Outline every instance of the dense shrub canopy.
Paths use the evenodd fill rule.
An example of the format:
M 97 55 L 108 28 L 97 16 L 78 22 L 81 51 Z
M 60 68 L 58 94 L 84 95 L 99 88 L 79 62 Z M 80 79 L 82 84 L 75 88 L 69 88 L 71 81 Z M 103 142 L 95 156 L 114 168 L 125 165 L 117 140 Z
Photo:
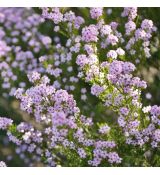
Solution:
M 160 112 L 159 101 L 156 94 L 160 84 L 158 79 L 159 57 L 159 24 L 156 17 L 158 11 L 155 9 L 150 10 L 146 8 L 141 9 L 133 8 L 97 8 L 0 8 L 0 119 L 0 166 L 45 166 L 156 166 L 160 166 Z

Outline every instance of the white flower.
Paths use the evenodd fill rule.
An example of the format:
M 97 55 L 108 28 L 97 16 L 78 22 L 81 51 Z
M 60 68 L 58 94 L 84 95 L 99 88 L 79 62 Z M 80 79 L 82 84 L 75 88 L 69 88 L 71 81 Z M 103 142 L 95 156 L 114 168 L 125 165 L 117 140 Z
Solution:
M 142 110 L 144 113 L 148 113 L 151 109 L 151 106 L 145 106 L 147 107 L 143 107 Z
M 27 141 L 31 135 L 31 132 L 26 132 L 22 137 L 24 141 Z

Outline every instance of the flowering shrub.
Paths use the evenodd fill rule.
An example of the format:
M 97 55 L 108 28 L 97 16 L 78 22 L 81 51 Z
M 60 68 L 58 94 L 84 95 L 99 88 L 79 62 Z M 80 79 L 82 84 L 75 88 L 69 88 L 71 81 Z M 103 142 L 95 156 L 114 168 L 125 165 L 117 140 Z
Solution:
M 21 115 L 27 116 L 28 120 L 24 120 L 20 122 L 14 121 L 14 116 L 0 117 L 0 129 L 6 131 L 9 141 L 16 145 L 15 150 L 21 159 L 24 159 L 25 166 L 35 166 L 34 162 L 38 162 L 43 166 L 159 166 L 160 142 L 160 107 L 156 105 L 152 106 L 144 106 L 141 95 L 142 90 L 147 88 L 147 83 L 139 77 L 137 73 L 141 66 L 147 59 L 151 57 L 151 44 L 153 37 L 158 30 L 151 20 L 145 19 L 138 15 L 137 8 L 124 8 L 121 13 L 121 19 L 122 23 L 114 21 L 107 22 L 105 11 L 103 8 L 81 8 L 77 11 L 72 11 L 66 8 L 40 8 L 41 14 L 35 13 L 33 9 L 17 8 L 0 8 L 0 72 L 1 94 L 5 99 L 18 100 L 20 105 Z M 50 24 L 56 37 L 52 38 L 45 33 L 39 31 L 39 27 L 46 26 Z M 0 162 L 0 166 L 6 166 L 4 162 Z

